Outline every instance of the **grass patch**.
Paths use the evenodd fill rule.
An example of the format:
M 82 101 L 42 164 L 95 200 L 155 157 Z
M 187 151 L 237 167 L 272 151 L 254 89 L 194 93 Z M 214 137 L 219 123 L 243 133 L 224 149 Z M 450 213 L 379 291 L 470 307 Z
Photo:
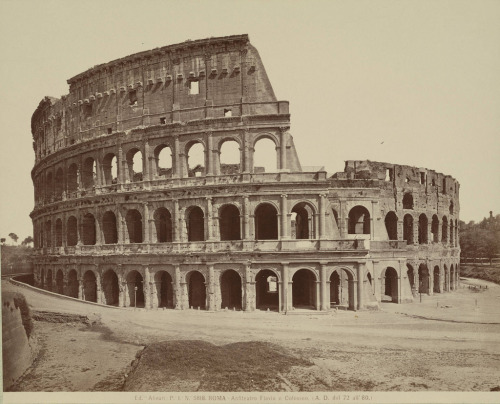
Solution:
M 500 265 L 498 264 L 487 265 L 469 264 L 461 264 L 460 269 L 460 276 L 480 279 L 500 284 Z
M 202 341 L 165 341 L 149 345 L 140 353 L 125 384 L 125 391 L 279 391 L 282 380 L 280 375 L 289 371 L 292 366 L 312 366 L 311 362 L 295 356 L 275 344 L 255 341 L 235 343 L 222 346 L 218 346 Z
M 26 334 L 29 340 L 34 327 L 32 318 L 30 310 L 27 302 L 24 296 L 19 293 L 15 293 L 13 298 L 15 307 L 20 309 L 22 324 L 25 330 Z

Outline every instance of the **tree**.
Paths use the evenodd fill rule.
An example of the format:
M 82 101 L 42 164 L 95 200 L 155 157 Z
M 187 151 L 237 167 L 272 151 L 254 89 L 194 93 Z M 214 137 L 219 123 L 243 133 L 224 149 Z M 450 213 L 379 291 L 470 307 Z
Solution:
M 5 245 L 6 239 L 7 238 L 1 238 L 0 241 L 2 245 Z
M 25 238 L 21 244 L 24 246 L 28 246 L 28 245 L 33 243 L 34 241 L 32 236 L 29 236 Z
M 490 216 L 488 219 L 484 219 L 479 223 L 475 225 L 472 221 L 468 224 L 461 222 L 460 225 L 460 245 L 463 257 L 474 258 L 487 258 L 491 264 L 496 255 L 500 253 L 500 214 L 495 217 L 490 212 Z
M 18 234 L 12 233 L 10 233 L 9 236 L 17 245 L 17 240 L 20 238 L 16 235 Z

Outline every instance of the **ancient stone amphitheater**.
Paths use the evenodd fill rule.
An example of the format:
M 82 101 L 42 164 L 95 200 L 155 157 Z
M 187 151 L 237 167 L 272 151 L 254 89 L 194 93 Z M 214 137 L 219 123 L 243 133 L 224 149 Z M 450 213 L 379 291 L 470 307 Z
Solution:
M 35 282 L 38 287 L 84 300 L 127 307 L 227 310 L 271 309 L 284 312 L 296 309 L 328 310 L 334 306 L 354 310 L 377 308 L 380 301 L 411 302 L 418 293 L 443 293 L 457 288 L 459 276 L 458 222 L 459 204 L 459 184 L 454 178 L 428 169 L 368 161 L 346 161 L 344 172 L 328 175 L 322 167 L 302 167 L 290 133 L 289 103 L 276 98 L 257 50 L 250 43 L 247 34 L 180 43 L 131 55 L 92 68 L 68 80 L 69 94 L 58 99 L 46 96 L 33 114 L 31 123 L 36 159 L 32 174 L 35 190 L 35 207 L 32 214 L 35 238 Z M 270 143 L 276 165 L 266 170 L 256 164 L 261 144 Z M 236 150 L 237 161 L 228 162 L 224 155 L 226 150 Z M 195 151 L 203 157 L 195 164 Z

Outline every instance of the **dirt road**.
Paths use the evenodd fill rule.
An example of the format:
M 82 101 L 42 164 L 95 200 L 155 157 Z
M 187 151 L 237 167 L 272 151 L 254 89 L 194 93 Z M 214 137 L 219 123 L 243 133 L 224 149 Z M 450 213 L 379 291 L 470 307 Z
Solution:
M 423 297 L 423 302 L 403 305 L 384 303 L 381 310 L 361 312 L 339 311 L 326 314 L 310 311 L 295 311 L 287 315 L 270 312 L 222 312 L 118 309 L 94 305 L 86 305 L 79 302 L 45 295 L 33 290 L 2 283 L 2 288 L 23 292 L 33 309 L 100 316 L 102 323 L 108 330 L 79 331 L 83 327 L 37 322 L 44 345 L 44 354 L 32 371 L 16 388 L 22 391 L 90 391 L 100 381 L 98 388 L 115 388 L 119 383 L 121 373 L 139 348 L 154 342 L 169 340 L 200 340 L 219 345 L 248 341 L 266 341 L 279 345 L 293 354 L 312 361 L 313 366 L 292 368 L 286 376 L 286 382 L 276 386 L 277 390 L 307 391 L 342 390 L 414 391 L 419 390 L 444 391 L 488 391 L 500 383 L 500 286 L 482 281 L 471 280 L 462 282 L 465 287 L 451 293 Z M 489 285 L 480 292 L 469 289 L 467 284 Z M 171 391 L 180 388 L 173 383 Z

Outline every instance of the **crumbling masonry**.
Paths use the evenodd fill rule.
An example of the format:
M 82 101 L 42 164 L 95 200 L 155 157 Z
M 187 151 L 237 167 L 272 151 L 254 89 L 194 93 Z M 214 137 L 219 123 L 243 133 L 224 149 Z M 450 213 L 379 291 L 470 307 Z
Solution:
M 60 99 L 45 97 L 31 117 L 36 161 L 32 174 L 35 190 L 35 207 L 32 213 L 36 249 L 35 278 L 36 286 L 72 297 L 110 305 L 184 309 L 267 309 L 285 311 L 301 308 L 325 310 L 338 306 L 353 310 L 379 307 L 379 301 L 411 302 L 418 292 L 429 294 L 448 292 L 458 286 L 460 251 L 458 245 L 459 183 L 451 177 L 428 169 L 367 161 L 347 161 L 343 172 L 330 176 L 322 169 L 301 167 L 290 132 L 289 102 L 277 100 L 258 53 L 246 34 L 181 43 L 135 54 L 94 67 L 68 80 L 70 93 Z M 266 139 L 274 142 L 276 169 L 269 173 L 254 165 L 256 144 Z M 239 164 L 224 164 L 223 146 L 232 144 L 239 155 Z M 194 166 L 190 153 L 195 148 L 203 149 L 203 161 Z

